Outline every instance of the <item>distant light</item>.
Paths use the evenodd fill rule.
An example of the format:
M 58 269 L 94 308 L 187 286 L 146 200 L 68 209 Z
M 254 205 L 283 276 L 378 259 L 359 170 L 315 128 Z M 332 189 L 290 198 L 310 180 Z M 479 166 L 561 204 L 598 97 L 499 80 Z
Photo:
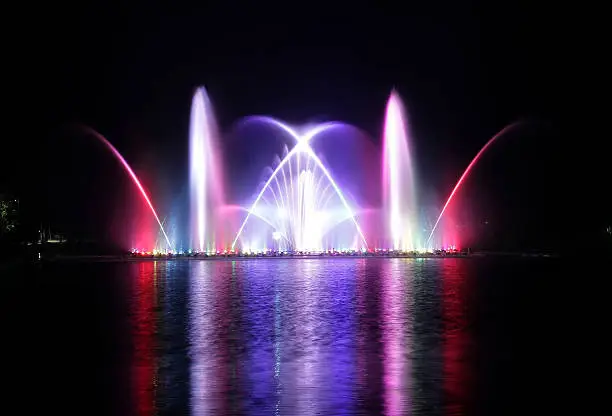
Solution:
M 276 240 L 280 240 L 281 238 L 281 233 L 277 231 L 274 231 L 272 235 L 273 239 Z

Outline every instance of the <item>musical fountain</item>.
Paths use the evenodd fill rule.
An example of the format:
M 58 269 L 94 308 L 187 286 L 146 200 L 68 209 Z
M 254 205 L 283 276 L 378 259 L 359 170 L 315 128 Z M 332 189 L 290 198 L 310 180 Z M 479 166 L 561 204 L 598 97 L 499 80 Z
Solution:
M 328 122 L 302 129 L 296 128 L 274 118 L 261 116 L 249 117 L 242 122 L 264 125 L 275 130 L 287 139 L 273 164 L 267 168 L 266 173 L 251 199 L 235 204 L 228 204 L 220 137 L 211 103 L 204 88 L 198 88 L 193 96 L 189 136 L 189 227 L 184 232 L 189 248 L 177 247 L 177 243 L 169 238 L 149 196 L 128 163 L 106 138 L 87 127 L 87 132 L 103 142 L 120 162 L 135 184 L 159 226 L 160 237 L 154 247 L 135 247 L 132 253 L 150 255 L 232 255 L 237 253 L 322 254 L 347 253 L 421 254 L 435 251 L 456 252 L 461 248 L 461 240 L 451 221 L 442 221 L 455 196 L 468 175 L 482 155 L 494 142 L 518 125 L 514 123 L 504 128 L 487 142 L 465 169 L 430 228 L 424 228 L 419 220 L 418 183 L 411 148 L 412 140 L 407 115 L 399 94 L 393 90 L 387 104 L 383 133 L 380 172 L 367 172 L 368 175 L 379 175 L 380 206 L 372 208 L 370 201 L 360 200 L 347 190 L 346 179 L 340 181 L 325 160 L 325 155 L 318 154 L 313 143 L 329 136 L 348 134 L 353 127 L 342 122 Z

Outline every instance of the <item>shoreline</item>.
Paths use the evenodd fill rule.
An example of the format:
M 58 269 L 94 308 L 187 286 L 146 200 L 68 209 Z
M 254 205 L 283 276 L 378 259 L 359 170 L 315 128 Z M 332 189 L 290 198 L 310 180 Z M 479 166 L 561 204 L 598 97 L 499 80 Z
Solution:
M 541 253 L 518 253 L 496 252 L 476 252 L 468 254 L 448 254 L 442 255 L 428 254 L 406 255 L 314 255 L 256 256 L 156 256 L 110 255 L 75 255 L 55 256 L 38 260 L 34 260 L 34 262 L 46 262 L 99 261 L 129 262 L 148 261 L 234 261 L 257 260 L 319 260 L 328 259 L 332 260 L 349 259 L 435 259 L 458 258 L 466 259 L 475 258 L 508 257 L 533 258 L 556 258 L 561 257 L 557 254 Z

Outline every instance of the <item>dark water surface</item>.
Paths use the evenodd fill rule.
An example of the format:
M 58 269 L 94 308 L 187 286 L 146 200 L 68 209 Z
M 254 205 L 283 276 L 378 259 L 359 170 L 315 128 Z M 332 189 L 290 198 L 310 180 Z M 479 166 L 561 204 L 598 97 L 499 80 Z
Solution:
M 5 271 L 4 282 L 16 281 L 2 295 L 4 359 L 12 388 L 8 390 L 24 415 L 35 408 L 63 414 L 307 415 L 414 414 L 544 414 L 558 400 L 559 369 L 566 365 L 550 353 L 559 349 L 569 335 L 559 330 L 566 301 L 557 296 L 562 266 L 559 259 L 448 259 L 265 259 L 230 261 L 165 261 L 62 263 L 41 265 L 26 273 Z

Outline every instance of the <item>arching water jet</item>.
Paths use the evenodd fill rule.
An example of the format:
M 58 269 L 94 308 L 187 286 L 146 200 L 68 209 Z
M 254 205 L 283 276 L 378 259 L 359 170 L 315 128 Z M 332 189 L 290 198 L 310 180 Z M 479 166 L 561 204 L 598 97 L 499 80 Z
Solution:
M 316 216 L 316 212 L 319 207 L 314 192 L 317 186 L 313 181 L 312 170 L 300 168 L 300 155 L 305 153 L 307 162 L 313 161 L 312 168 L 321 174 L 317 178 L 324 178 L 331 188 L 333 193 L 338 199 L 342 207 L 351 219 L 358 233 L 364 248 L 367 248 L 367 242 L 348 202 L 329 171 L 310 147 L 309 142 L 315 137 L 330 129 L 345 126 L 341 123 L 325 123 L 317 126 L 302 135 L 287 125 L 275 119 L 268 117 L 254 117 L 249 119 L 265 122 L 277 127 L 286 132 L 294 139 L 296 144 L 285 156 L 274 170 L 256 197 L 235 237 L 231 247 L 233 250 L 245 227 L 251 215 L 262 216 L 262 212 L 255 214 L 256 210 L 266 191 L 270 191 L 277 209 L 274 215 L 286 211 L 287 222 L 283 219 L 283 215 L 278 215 L 281 219 L 277 232 L 281 233 L 286 239 L 291 241 L 291 249 L 320 249 L 319 245 L 320 235 L 310 229 L 322 220 Z M 272 185 L 273 180 L 283 196 L 276 197 Z M 288 183 L 285 170 L 286 166 L 289 171 L 289 178 Z M 280 174 L 283 174 L 282 187 L 279 183 Z M 297 162 L 295 169 L 291 168 L 293 160 Z M 294 179 L 293 170 L 297 176 Z M 283 233 L 282 228 L 287 228 Z
M 434 233 L 440 221 L 454 197 L 454 196 L 465 180 L 467 176 L 481 157 L 490 146 L 509 131 L 510 131 L 523 123 L 522 121 L 517 121 L 506 126 L 492 137 L 478 152 L 468 165 L 454 187 L 444 205 L 431 231 L 427 240 L 427 245 L 429 245 Z
M 137 176 L 128 163 L 118 150 L 101 134 L 89 126 L 81 125 L 77 126 L 85 133 L 94 137 L 104 144 L 121 163 L 127 173 L 128 173 L 132 180 L 139 190 L 143 198 L 147 204 L 159 226 L 160 229 L 166 241 L 168 249 L 172 249 L 172 245 L 165 231 L 162 223 L 148 195 Z

